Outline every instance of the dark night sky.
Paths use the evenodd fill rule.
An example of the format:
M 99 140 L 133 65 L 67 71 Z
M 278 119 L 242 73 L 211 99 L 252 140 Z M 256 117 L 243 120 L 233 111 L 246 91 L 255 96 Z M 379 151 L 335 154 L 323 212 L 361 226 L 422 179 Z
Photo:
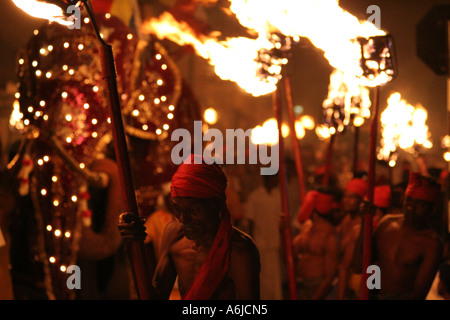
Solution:
M 366 0 L 342 0 L 339 5 L 360 19 L 368 19 L 366 9 L 369 5 L 376 4 L 381 8 L 381 28 L 393 35 L 395 40 L 398 68 L 399 73 L 397 79 L 382 87 L 381 92 L 380 107 L 382 111 L 386 106 L 386 99 L 393 91 L 399 91 L 405 99 L 413 105 L 420 102 L 429 112 L 428 124 L 431 130 L 434 147 L 430 154 L 437 154 L 436 161 L 443 165 L 439 143 L 439 138 L 447 132 L 446 113 L 447 98 L 446 93 L 446 76 L 437 75 L 423 62 L 416 56 L 416 46 L 415 29 L 417 24 L 435 4 L 449 4 L 448 0 L 423 0 L 417 1 L 395 0 L 370 1 Z M 305 112 L 316 117 L 316 121 L 320 121 L 321 109 L 321 104 L 327 93 L 327 88 L 331 69 L 319 51 L 312 48 L 300 48 L 294 52 L 294 58 L 291 60 L 295 103 L 304 106 Z M 226 90 L 232 94 L 234 101 L 224 102 L 225 96 L 213 92 L 209 95 L 204 93 L 204 83 L 206 78 L 202 80 L 202 73 L 198 71 L 185 77 L 190 82 L 202 105 L 217 105 L 217 110 L 222 111 L 220 106 L 227 109 L 229 116 L 228 120 L 224 122 L 223 126 L 248 128 L 255 125 L 263 119 L 271 117 L 270 96 L 256 99 L 245 94 L 235 85 L 230 83 L 221 83 L 220 79 L 213 82 L 221 85 L 218 90 Z M 33 30 L 43 24 L 42 20 L 29 17 L 19 9 L 9 0 L 0 0 L 0 87 L 4 86 L 6 82 L 15 80 L 15 66 L 17 52 L 26 42 L 32 34 Z M 252 106 L 240 109 L 239 105 L 248 103 Z M 238 115 L 239 120 L 229 118 L 233 115 Z M 186 74 L 186 68 L 181 65 L 182 71 Z M 194 57 L 195 61 L 200 65 L 199 58 Z M 233 106 L 238 106 L 237 110 L 233 110 Z

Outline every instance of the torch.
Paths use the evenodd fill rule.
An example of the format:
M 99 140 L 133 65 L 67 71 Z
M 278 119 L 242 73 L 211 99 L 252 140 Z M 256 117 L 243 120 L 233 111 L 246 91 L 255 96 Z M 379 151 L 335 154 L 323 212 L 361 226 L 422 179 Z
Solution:
M 100 43 L 100 55 L 102 68 L 104 77 L 107 83 L 109 94 L 109 110 L 111 119 L 115 151 L 124 199 L 125 211 L 138 215 L 139 213 L 135 192 L 134 184 L 128 152 L 120 104 L 117 87 L 114 58 L 111 46 L 106 43 L 102 38 L 97 27 L 94 14 L 89 0 L 12 0 L 16 5 L 27 13 L 35 17 L 43 18 L 52 22 L 54 21 L 67 26 L 72 26 L 75 22 L 71 15 L 84 6 L 86 8 L 96 35 Z M 132 271 L 139 299 L 150 300 L 153 295 L 147 262 L 145 254 L 143 241 L 133 241 L 130 245 Z
M 394 54 L 394 44 L 392 36 L 387 35 L 364 38 L 357 38 L 361 48 L 361 59 L 360 63 L 363 72 L 362 77 L 370 81 L 377 83 L 385 84 L 390 81 L 396 76 Z M 373 204 L 375 183 L 375 165 L 377 140 L 379 117 L 379 85 L 377 84 L 374 88 L 372 119 L 370 124 L 368 182 L 368 201 Z M 363 232 L 363 254 L 361 300 L 368 300 L 369 296 L 367 282 L 368 275 L 366 271 L 371 261 L 372 231 L 372 212 L 364 212 L 363 221 L 364 221 Z M 374 81 L 378 78 L 381 81 Z
M 278 134 L 279 177 L 281 201 L 280 229 L 284 245 L 284 251 L 288 275 L 288 280 L 290 299 L 297 300 L 296 280 L 292 246 L 292 239 L 290 223 L 289 204 L 288 206 L 287 175 L 284 154 L 284 143 L 282 133 L 282 109 L 281 89 L 279 85 L 272 94 L 274 118 L 277 120 Z M 279 72 L 281 65 L 286 64 L 291 51 L 291 47 L 294 41 L 291 37 L 287 37 L 280 33 L 273 32 L 268 35 L 268 39 L 274 46 L 270 49 L 261 49 L 258 53 L 258 60 L 261 65 L 260 71 L 262 78 L 267 79 L 270 77 L 275 77 L 279 80 L 281 76 Z M 293 138 L 293 145 L 295 156 L 296 168 L 298 176 L 300 199 L 303 199 L 304 194 L 303 175 L 299 145 L 295 133 L 295 120 L 293 116 L 293 109 L 292 96 L 289 78 L 285 78 L 285 96 L 290 113 L 290 128 Z
M 273 107 L 278 126 L 278 135 L 279 175 L 279 181 L 282 206 L 281 219 L 281 231 L 285 247 L 284 247 L 288 276 L 289 293 L 291 300 L 297 300 L 296 282 L 295 269 L 294 264 L 292 242 L 292 238 L 290 224 L 290 218 L 288 201 L 287 184 L 286 179 L 287 175 L 284 158 L 284 146 L 281 128 L 282 119 L 281 104 L 281 93 L 278 88 L 273 94 Z
M 305 187 L 303 167 L 300 148 L 298 139 L 294 133 L 296 132 L 295 126 L 294 107 L 292 96 L 291 82 L 291 78 L 286 74 L 283 79 L 284 87 L 285 89 L 286 101 L 288 112 L 290 130 L 292 133 L 292 140 L 296 170 L 298 178 L 298 182 L 300 195 L 300 202 L 303 202 L 306 192 Z
M 257 61 L 261 64 L 261 68 L 260 72 L 263 79 L 275 78 L 278 80 L 283 79 L 284 91 L 284 95 L 288 111 L 289 126 L 290 132 L 296 133 L 295 125 L 294 106 L 292 96 L 291 79 L 286 71 L 281 77 L 281 66 L 286 64 L 292 53 L 292 46 L 299 41 L 299 38 L 296 39 L 285 35 L 279 32 L 272 32 L 268 34 L 268 41 L 274 45 L 271 49 L 263 48 L 259 50 Z M 301 152 L 298 140 L 295 134 L 292 134 L 292 141 L 297 177 L 299 192 L 299 199 L 302 201 L 306 193 L 305 188 L 303 168 L 301 156 Z
M 345 110 L 344 105 L 342 100 L 336 99 L 326 99 L 323 103 L 323 114 L 325 123 L 323 127 L 328 129 L 329 135 L 329 139 L 326 157 L 325 170 L 322 183 L 325 185 L 330 185 L 330 180 L 332 161 L 334 146 L 337 134 L 344 132 L 346 127 L 344 123 L 345 117 Z

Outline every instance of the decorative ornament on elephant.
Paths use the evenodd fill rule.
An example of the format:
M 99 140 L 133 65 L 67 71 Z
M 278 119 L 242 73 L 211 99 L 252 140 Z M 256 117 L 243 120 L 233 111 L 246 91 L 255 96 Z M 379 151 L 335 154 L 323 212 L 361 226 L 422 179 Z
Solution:
M 171 141 L 171 133 L 178 128 L 183 128 L 193 133 L 194 120 L 201 120 L 200 108 L 189 87 L 182 77 L 176 64 L 159 41 L 140 39 L 135 54 L 134 63 L 130 79 L 130 93 L 122 107 L 122 112 L 124 116 L 125 128 L 128 138 L 130 156 L 137 189 L 137 197 L 143 216 L 148 216 L 154 209 L 157 198 L 161 192 L 161 185 L 171 180 L 171 178 L 177 167 L 171 160 L 171 149 L 179 141 Z

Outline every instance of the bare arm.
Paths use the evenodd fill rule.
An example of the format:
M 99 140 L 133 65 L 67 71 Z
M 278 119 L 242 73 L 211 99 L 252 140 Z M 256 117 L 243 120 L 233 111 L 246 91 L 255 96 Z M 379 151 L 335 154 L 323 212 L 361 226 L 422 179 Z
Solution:
M 349 275 L 350 266 L 352 262 L 354 252 L 356 243 L 360 231 L 360 227 L 351 231 L 354 233 L 351 235 L 351 239 L 347 243 L 346 247 L 342 250 L 344 250 L 342 258 L 338 266 L 338 274 L 337 295 L 337 299 L 340 300 L 344 299 L 344 297 L 347 286 Z
M 164 231 L 161 243 L 161 253 L 155 272 L 153 279 L 153 285 L 159 299 L 168 300 L 177 276 L 175 265 L 170 253 L 170 249 L 173 243 L 181 238 L 182 236 L 178 221 L 173 221 L 168 223 Z
M 426 248 L 423 259 L 418 271 L 414 284 L 412 292 L 408 295 L 407 299 L 413 300 L 414 299 L 421 300 L 425 300 L 433 281 L 437 271 L 439 263 L 442 253 L 442 246 L 441 242 L 437 239 L 433 240 L 435 241 L 431 241 L 430 245 Z
M 231 255 L 232 264 L 230 266 L 231 276 L 235 286 L 235 297 L 239 300 L 260 300 L 260 260 L 259 251 L 251 239 L 242 235 L 238 235 L 245 238 L 238 241 L 240 242 L 233 248 Z

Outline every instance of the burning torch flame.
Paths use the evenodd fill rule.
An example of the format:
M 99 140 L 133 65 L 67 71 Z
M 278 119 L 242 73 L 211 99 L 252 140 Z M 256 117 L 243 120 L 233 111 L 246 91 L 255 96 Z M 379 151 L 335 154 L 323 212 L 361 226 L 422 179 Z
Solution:
M 335 69 L 331 74 L 328 94 L 327 99 L 323 102 L 323 107 L 335 104 L 344 106 L 344 114 L 343 125 L 349 125 L 352 117 L 355 117 L 356 126 L 360 126 L 364 120 L 370 118 L 370 108 L 371 106 L 370 93 L 368 89 L 360 84 L 356 78 L 339 70 Z
M 24 128 L 23 121 L 23 115 L 20 111 L 20 104 L 18 100 L 15 100 L 13 104 L 13 110 L 10 116 L 10 121 L 9 119 L 10 126 L 18 130 L 22 130 Z
M 357 40 L 358 37 L 368 37 L 387 34 L 368 22 L 361 22 L 355 17 L 341 8 L 336 0 L 307 1 L 303 0 L 274 2 L 270 0 L 230 0 L 230 9 L 236 16 L 241 25 L 253 31 L 258 35 L 256 39 L 251 39 L 243 37 L 229 38 L 224 41 L 220 41 L 215 37 L 196 34 L 186 23 L 179 22 L 169 13 L 165 12 L 158 18 L 153 18 L 143 23 L 144 33 L 153 33 L 160 39 L 168 39 L 180 45 L 190 45 L 194 47 L 197 53 L 215 67 L 215 71 L 221 79 L 234 81 L 247 92 L 255 96 L 265 95 L 275 91 L 282 66 L 273 58 L 270 74 L 262 77 L 260 73 L 261 64 L 258 60 L 258 52 L 278 48 L 269 39 L 271 34 L 278 32 L 297 41 L 302 37 L 308 37 L 317 48 L 322 49 L 326 58 L 334 68 L 341 70 L 345 73 L 356 77 L 367 86 L 375 86 L 387 81 L 386 77 L 378 77 L 368 80 L 362 77 L 363 71 L 360 65 L 361 53 L 361 47 Z
M 363 71 L 359 63 L 361 58 L 361 47 L 356 39 L 360 37 L 367 38 L 387 34 L 382 30 L 378 29 L 375 25 L 366 21 L 361 22 L 355 17 L 340 7 L 337 0 L 315 0 L 278 1 L 275 6 L 273 0 L 230 0 L 230 10 L 234 13 L 241 24 L 247 28 L 255 30 L 261 34 L 274 30 L 278 30 L 285 35 L 295 38 L 306 37 L 318 48 L 324 51 L 324 55 L 331 65 L 347 74 L 358 77 L 362 76 Z M 386 76 L 368 80 L 359 77 L 360 82 L 367 86 L 376 86 L 387 81 Z
M 255 145 L 261 144 L 265 144 L 270 146 L 278 144 L 278 121 L 274 118 L 270 118 L 264 122 L 262 126 L 259 125 L 252 129 L 250 140 Z M 281 134 L 284 139 L 289 135 L 289 129 L 288 124 L 282 123 L 281 130 Z
M 28 14 L 34 17 L 38 18 L 42 18 L 50 21 L 51 22 L 56 22 L 62 25 L 69 26 L 74 24 L 74 20 L 70 19 L 60 7 L 54 4 L 44 2 L 36 0 L 12 0 L 16 6 L 24 11 Z
M 255 96 L 260 96 L 275 91 L 278 80 L 275 76 L 262 79 L 259 77 L 258 72 L 260 65 L 256 60 L 258 55 L 258 50 L 263 47 L 269 49 L 274 46 L 265 38 L 252 39 L 243 37 L 229 38 L 223 41 L 219 41 L 216 37 L 203 35 L 197 35 L 187 23 L 177 21 L 169 12 L 165 12 L 157 18 L 153 18 L 143 23 L 143 29 L 145 33 L 151 33 L 155 35 L 160 39 L 168 39 L 176 43 L 181 46 L 186 45 L 191 45 L 201 57 L 209 61 L 210 64 L 214 66 L 216 74 L 223 80 L 227 80 L 234 81 L 247 92 Z
M 430 140 L 430 133 L 426 124 L 427 116 L 427 111 L 422 105 L 418 104 L 414 107 L 402 98 L 399 92 L 394 92 L 388 99 L 388 106 L 382 114 L 380 119 L 382 128 L 381 147 L 378 154 L 379 159 L 389 161 L 392 154 L 399 148 L 411 153 L 414 153 L 416 146 L 420 145 L 428 149 L 434 146 Z

